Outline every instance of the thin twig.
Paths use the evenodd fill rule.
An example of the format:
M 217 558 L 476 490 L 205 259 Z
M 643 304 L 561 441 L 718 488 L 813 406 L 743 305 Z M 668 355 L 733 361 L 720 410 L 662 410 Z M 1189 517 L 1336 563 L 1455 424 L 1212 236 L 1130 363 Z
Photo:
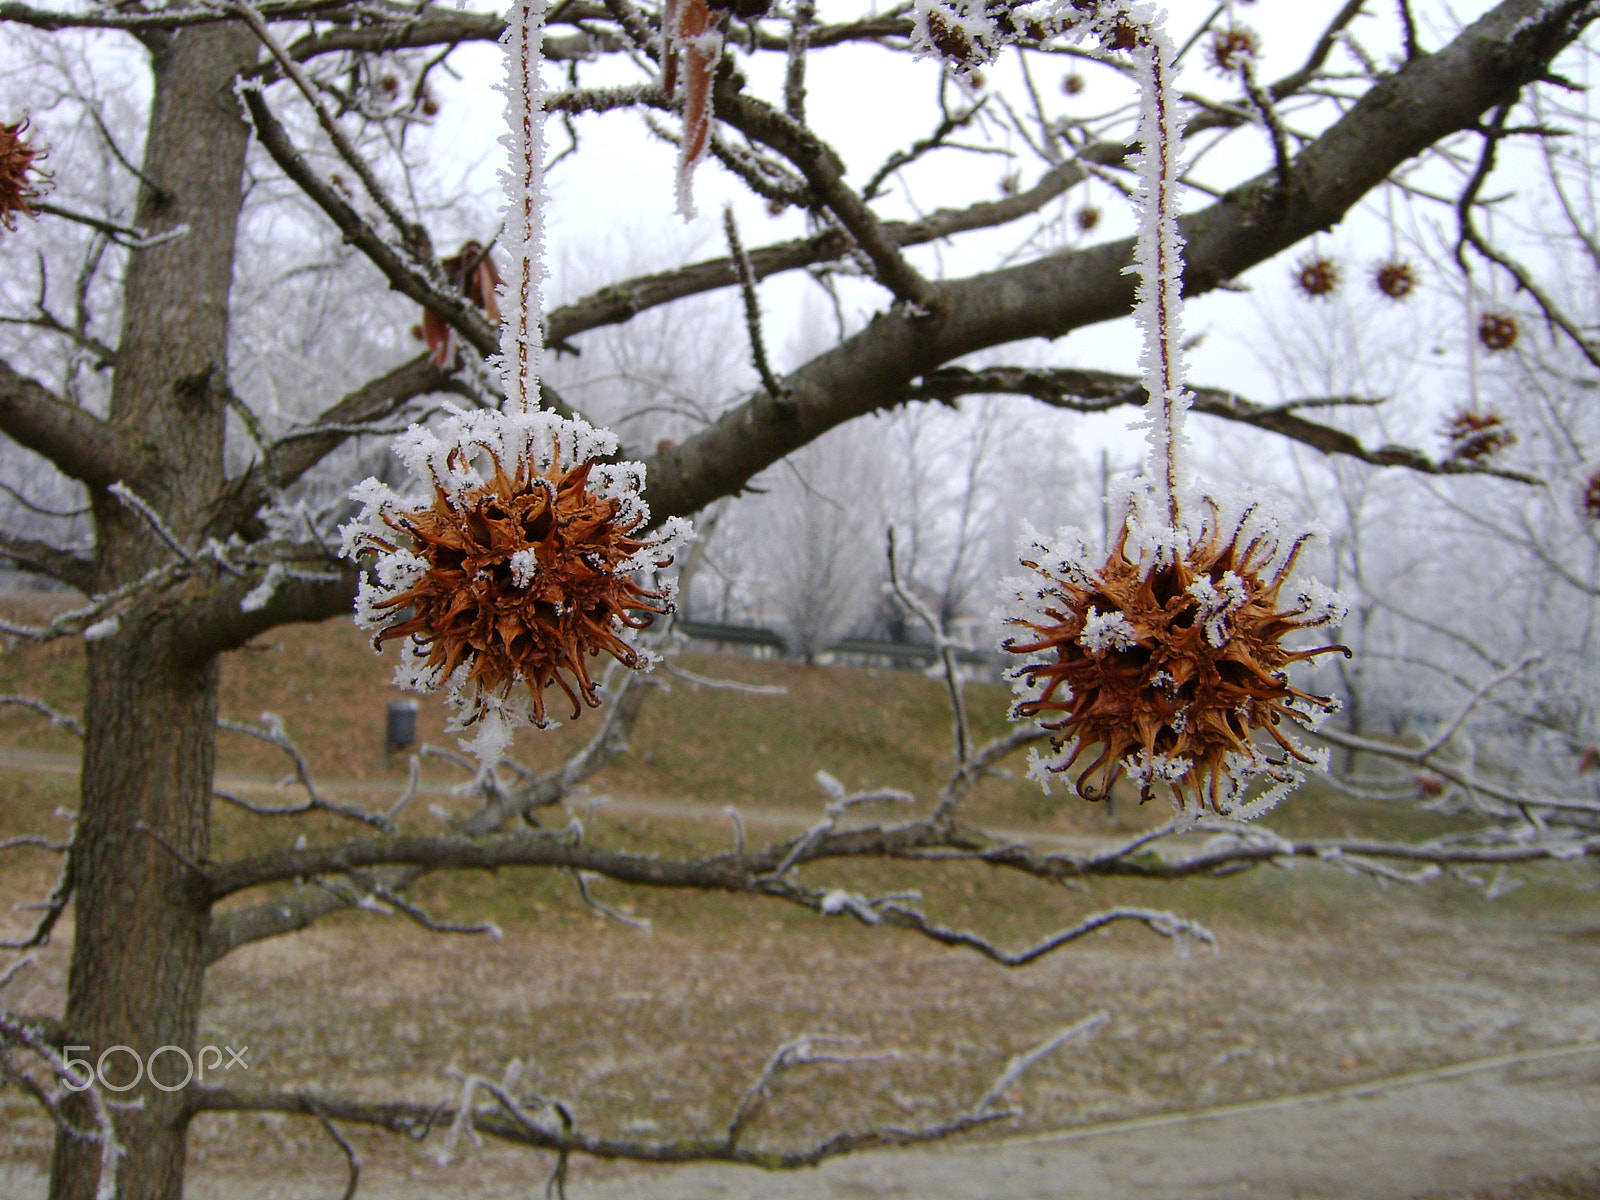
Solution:
M 736 265 L 738 271 L 752 358 L 767 394 L 777 401 L 787 398 L 787 391 L 774 375 L 768 359 L 763 335 L 761 314 L 754 272 L 741 242 L 731 203 L 724 208 L 724 229 L 732 260 Z

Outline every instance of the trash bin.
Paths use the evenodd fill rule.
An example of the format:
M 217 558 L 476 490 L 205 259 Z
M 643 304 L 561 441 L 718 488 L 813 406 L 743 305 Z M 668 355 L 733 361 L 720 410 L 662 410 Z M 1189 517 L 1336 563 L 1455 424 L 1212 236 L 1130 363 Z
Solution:
M 385 754 L 389 755 L 409 748 L 415 744 L 416 738 L 417 714 L 419 710 L 419 702 L 412 700 L 400 700 L 388 703 L 385 739 Z

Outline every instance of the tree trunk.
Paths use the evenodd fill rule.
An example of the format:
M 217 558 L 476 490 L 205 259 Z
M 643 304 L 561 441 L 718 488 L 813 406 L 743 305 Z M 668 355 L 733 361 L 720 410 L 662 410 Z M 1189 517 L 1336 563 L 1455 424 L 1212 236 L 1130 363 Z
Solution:
M 204 976 L 201 949 L 209 913 L 194 889 L 190 865 L 208 854 L 218 675 L 216 661 L 186 652 L 183 591 L 158 596 L 125 615 L 113 635 L 90 643 L 82 794 L 73 859 L 75 937 L 65 1018 L 67 1027 L 93 1063 L 111 1046 L 127 1046 L 145 1062 L 163 1045 L 193 1053 Z M 111 422 L 141 465 L 127 482 L 183 542 L 192 541 L 222 481 L 229 294 L 248 132 L 232 90 L 235 77 L 257 56 L 253 36 L 239 23 L 196 26 L 152 45 L 155 83 L 138 220 L 153 233 L 188 226 L 176 240 L 133 254 L 128 270 L 111 408 Z M 156 1089 L 147 1071 L 138 1086 L 114 1099 L 143 1103 L 116 1116 L 125 1153 L 118 1179 L 120 1200 L 175 1200 L 182 1195 L 187 1114 L 183 1092 Z M 97 534 L 96 587 L 103 589 L 127 582 L 172 556 L 143 520 L 102 491 L 93 497 Z M 91 1200 L 99 1179 L 99 1147 L 61 1134 L 55 1148 L 51 1200 Z M 156 1064 L 161 1083 L 176 1084 L 184 1074 L 181 1056 L 168 1052 Z M 133 1058 L 119 1051 L 105 1061 L 113 1085 L 133 1077 Z

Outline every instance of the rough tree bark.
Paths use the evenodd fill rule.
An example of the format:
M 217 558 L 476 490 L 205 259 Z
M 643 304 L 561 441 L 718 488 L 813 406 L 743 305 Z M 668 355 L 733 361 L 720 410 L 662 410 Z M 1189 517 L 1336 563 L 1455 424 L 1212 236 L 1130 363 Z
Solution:
M 76 908 L 66 1023 L 94 1059 L 110 1046 L 129 1045 L 147 1064 L 156 1048 L 170 1044 L 193 1052 L 203 981 L 202 944 L 209 916 L 187 865 L 208 855 L 218 678 L 216 658 L 191 653 L 184 606 L 170 598 L 124 615 L 115 633 L 90 643 L 82 796 L 72 866 Z M 127 483 L 183 542 L 194 538 L 222 484 L 229 295 L 248 132 L 232 90 L 236 78 L 255 58 L 257 42 L 244 25 L 221 22 L 151 39 L 154 93 L 143 171 L 150 183 L 139 198 L 140 222 L 155 233 L 187 225 L 186 235 L 132 257 L 109 421 L 130 468 Z M 154 1089 L 148 1077 L 122 1098 L 143 1101 L 118 1119 L 124 1156 L 118 1178 L 121 1200 L 169 1200 L 182 1194 L 188 1114 L 182 1093 Z M 103 488 L 94 492 L 97 592 L 123 585 L 171 555 L 147 521 Z M 100 1172 L 98 1147 L 63 1133 L 56 1141 L 51 1200 L 90 1200 Z M 109 1058 L 106 1071 L 132 1070 L 126 1055 Z M 179 1059 L 168 1054 L 159 1063 L 176 1078 Z

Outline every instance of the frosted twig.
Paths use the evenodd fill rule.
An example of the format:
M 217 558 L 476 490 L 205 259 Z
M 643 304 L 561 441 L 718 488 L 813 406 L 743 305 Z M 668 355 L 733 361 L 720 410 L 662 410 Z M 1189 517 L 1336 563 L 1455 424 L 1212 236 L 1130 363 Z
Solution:
M 1439 865 L 1429 864 L 1409 872 L 1354 854 L 1329 855 L 1328 860 L 1352 871 L 1367 874 L 1386 881 L 1415 885 L 1431 882 L 1443 873 Z
M 408 221 L 373 174 L 369 166 L 328 111 L 295 60 L 282 47 L 254 7 L 245 0 L 227 0 L 226 7 L 237 13 L 249 26 L 283 71 L 305 98 L 338 154 L 357 175 L 368 194 L 401 234 L 404 242 L 417 258 L 431 267 L 430 275 L 440 274 L 431 254 L 423 252 L 424 234 L 420 226 Z
M 1272 141 L 1276 165 L 1277 183 L 1283 200 L 1287 200 L 1291 183 L 1291 162 L 1287 132 L 1270 96 L 1260 85 L 1256 78 L 1253 61 L 1247 54 L 1239 68 L 1241 82 L 1262 122 L 1268 130 Z
M 70 842 L 54 842 L 45 837 L 34 835 L 21 835 L 0 840 L 0 851 L 23 847 L 43 849 L 58 853 L 65 853 L 70 847 Z
M 781 1073 L 801 1066 L 824 1064 L 855 1064 L 887 1061 L 900 1058 L 896 1052 L 888 1051 L 871 1054 L 842 1054 L 816 1050 L 818 1045 L 850 1045 L 858 1042 L 856 1038 L 822 1035 L 803 1035 L 783 1044 L 770 1056 L 757 1077 L 742 1096 L 726 1126 L 725 1141 L 730 1148 L 735 1147 L 751 1121 L 757 1116 L 766 1099 L 769 1088 Z
M 792 16 L 787 48 L 784 85 L 785 111 L 790 118 L 802 127 L 806 124 L 805 103 L 806 90 L 805 83 L 807 54 L 811 26 L 816 19 L 815 0 L 797 0 Z
M 362 1162 L 350 1143 L 330 1120 L 318 1109 L 314 1108 L 312 1114 L 345 1156 L 349 1178 L 340 1200 L 354 1200 L 359 1186 Z
M 598 913 L 642 932 L 648 933 L 652 931 L 652 923 L 647 919 L 635 918 L 602 902 L 591 893 L 588 883 L 588 872 L 573 869 L 570 873 L 577 884 L 581 897 L 588 906 Z
M 1498 673 L 1475 690 L 1430 743 L 1416 752 L 1419 761 L 1426 761 L 1444 747 L 1455 735 L 1477 707 L 1493 690 L 1542 660 L 1543 655 L 1531 655 Z
M 967 762 L 958 766 L 943 789 L 930 820 L 937 824 L 947 820 L 961 799 L 974 783 L 993 767 L 995 763 L 1024 747 L 1049 739 L 1051 733 L 1034 723 L 1020 726 L 980 747 Z
M 724 229 L 732 260 L 738 273 L 752 358 L 764 388 L 775 402 L 787 398 L 787 391 L 773 374 L 767 355 L 762 329 L 762 319 L 754 272 L 739 235 L 731 203 L 724 207 Z
M 733 824 L 734 830 L 734 857 L 741 862 L 745 856 L 747 844 L 745 825 L 738 809 L 732 805 L 724 806 L 723 812 Z
M 17 489 L 0 480 L 0 491 L 10 496 L 25 508 L 40 515 L 62 519 L 69 519 L 84 515 L 91 511 L 90 505 L 70 510 L 57 510 L 44 507 L 33 502 Z
M 35 955 L 27 954 L 16 960 L 0 971 L 0 990 L 4 989 L 20 972 L 36 964 Z
M 752 684 L 736 680 L 712 678 L 692 671 L 669 659 L 663 664 L 665 670 L 670 674 L 701 687 L 716 690 L 724 690 L 754 695 L 777 696 L 785 696 L 789 694 L 787 686 Z
M 421 775 L 420 757 L 415 753 L 408 757 L 408 780 L 406 788 L 383 816 L 392 828 L 400 813 L 414 801 L 420 789 Z
M 1167 911 L 1136 908 L 1115 908 L 1094 914 L 1019 951 L 1006 951 L 978 934 L 941 925 L 917 910 L 892 902 L 880 902 L 872 905 L 873 919 L 869 919 L 852 906 L 845 907 L 866 924 L 886 923 L 910 929 L 942 944 L 967 947 L 1004 966 L 1020 968 L 1068 944 L 1121 921 L 1133 921 L 1162 936 L 1173 939 L 1188 938 L 1215 947 L 1216 935 L 1200 924 Z M 821 908 L 823 896 L 807 898 L 806 905 Z
M 126 1152 L 118 1140 L 109 1108 L 96 1082 L 91 1078 L 85 1086 L 73 1089 L 86 1097 L 95 1128 L 86 1130 L 73 1125 L 60 1111 L 59 1102 L 38 1086 L 29 1089 L 57 1126 L 80 1138 L 97 1143 L 100 1148 L 100 1176 L 94 1200 L 117 1200 L 117 1165 Z M 0 1010 L 0 1039 L 22 1045 L 42 1060 L 56 1078 L 69 1083 L 84 1084 L 82 1078 L 74 1074 L 58 1052 L 34 1028 Z
M 503 937 L 503 930 L 493 921 L 470 924 L 442 921 L 433 917 L 420 907 L 406 900 L 395 891 L 379 883 L 373 882 L 370 886 L 370 894 L 430 932 L 471 935 L 485 934 L 497 939 Z
M 287 755 L 293 766 L 293 775 L 280 783 L 280 788 L 293 781 L 305 791 L 306 799 L 302 804 L 277 807 L 254 805 L 228 793 L 217 791 L 219 797 L 259 816 L 292 816 L 314 811 L 323 811 L 388 832 L 393 832 L 392 820 L 388 816 L 328 800 L 320 794 L 308 764 L 295 742 L 289 737 L 280 718 L 270 713 L 263 713 L 261 727 L 221 718 L 217 722 L 218 728 L 252 737 L 275 747 Z
M 84 730 L 80 721 L 74 716 L 60 712 L 45 702 L 33 697 L 17 694 L 0 695 L 0 706 L 12 706 L 25 708 L 47 718 L 52 725 L 63 728 L 81 740 L 84 736 Z
M 1195 826 L 1194 813 L 1180 813 L 1159 827 L 1141 834 L 1106 851 L 1083 860 L 1084 865 L 1090 868 L 1123 859 L 1155 841 L 1186 832 Z
M 67 857 L 63 859 L 50 893 L 41 905 L 36 906 L 43 914 L 35 924 L 33 931 L 28 937 L 15 940 L 0 940 L 0 949 L 21 950 L 47 945 L 55 925 L 59 920 L 74 890 L 71 850 L 76 833 L 76 822 L 74 818 L 73 832 L 64 846 L 40 840 L 44 847 L 65 853 Z M 11 844 L 22 842 L 32 843 L 33 839 L 14 839 Z
M 193 563 L 195 557 L 182 543 L 177 536 L 166 524 L 154 508 L 141 498 L 123 482 L 119 481 L 109 486 L 107 491 L 144 521 L 164 544 L 186 564 Z
M 987 1111 L 1036 1064 L 1070 1040 L 1096 1031 L 1109 1022 L 1110 1012 L 1101 1011 L 1071 1026 L 1064 1028 L 1032 1048 L 1012 1057 L 989 1089 L 972 1108 L 971 1112 L 980 1113 Z
M 887 532 L 887 550 L 891 585 L 897 598 L 926 625 L 934 639 L 940 659 L 952 713 L 955 756 L 958 767 L 967 763 L 970 753 L 970 737 L 968 719 L 956 657 L 957 644 L 948 637 L 940 620 L 901 580 L 896 554 L 894 526 L 890 526 Z
M 820 787 L 832 800 L 824 812 L 830 823 L 855 807 L 876 802 L 915 803 L 917 798 L 911 793 L 898 789 L 876 789 L 850 794 L 840 781 L 825 770 L 818 770 L 813 777 Z

